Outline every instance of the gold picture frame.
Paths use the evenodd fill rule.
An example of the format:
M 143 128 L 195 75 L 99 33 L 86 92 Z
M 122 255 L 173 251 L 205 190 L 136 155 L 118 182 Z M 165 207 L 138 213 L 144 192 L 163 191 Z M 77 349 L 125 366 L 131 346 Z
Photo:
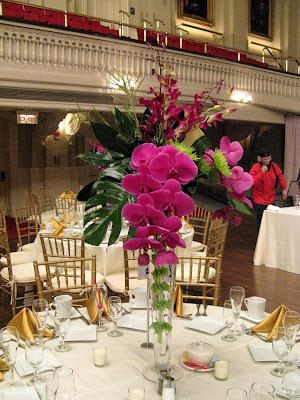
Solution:
M 183 20 L 208 26 L 214 26 L 214 12 L 213 8 L 214 4 L 213 5 L 214 0 L 178 0 L 178 17 Z
M 272 41 L 273 39 L 273 17 L 274 13 L 273 6 L 274 8 L 273 0 L 248 0 L 249 32 L 248 30 L 249 35 L 266 39 Z

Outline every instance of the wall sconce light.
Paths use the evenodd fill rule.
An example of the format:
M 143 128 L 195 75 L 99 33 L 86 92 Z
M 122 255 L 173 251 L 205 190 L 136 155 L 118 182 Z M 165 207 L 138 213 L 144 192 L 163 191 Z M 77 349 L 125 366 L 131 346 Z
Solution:
M 58 126 L 58 130 L 61 134 L 65 135 L 66 139 L 70 141 L 72 136 L 76 134 L 76 133 L 79 129 L 81 122 L 81 114 L 79 113 L 68 113 L 65 118 L 60 122 Z
M 246 103 L 251 102 L 252 100 L 252 96 L 247 94 L 248 93 L 238 91 L 234 91 L 232 95 L 231 94 L 231 99 L 235 101 Z

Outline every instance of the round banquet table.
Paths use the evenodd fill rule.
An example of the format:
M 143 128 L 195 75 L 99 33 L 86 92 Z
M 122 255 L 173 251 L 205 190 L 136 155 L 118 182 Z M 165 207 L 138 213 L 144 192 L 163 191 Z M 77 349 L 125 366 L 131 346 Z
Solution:
M 272 384 L 276 386 L 280 386 L 281 379 L 270 374 L 269 369 L 275 366 L 275 362 L 254 362 L 247 343 L 264 343 L 259 339 L 245 334 L 238 336 L 236 342 L 225 342 L 220 338 L 224 333 L 224 329 L 213 335 L 206 334 L 199 331 L 186 328 L 187 320 L 174 317 L 171 344 L 171 363 L 175 364 L 182 369 L 183 375 L 181 379 L 176 382 L 177 400 L 218 400 L 225 399 L 226 390 L 231 387 L 241 387 L 248 391 L 253 382 L 263 382 Z M 71 342 L 72 350 L 63 354 L 52 350 L 56 357 L 61 361 L 63 367 L 71 367 L 74 371 L 77 393 L 76 400 L 89 400 L 93 399 L 110 400 L 127 400 L 127 389 L 133 385 L 140 385 L 145 387 L 146 395 L 145 400 L 157 400 L 161 398 L 156 392 L 156 384 L 145 379 L 142 374 L 143 369 L 154 362 L 153 349 L 144 349 L 139 345 L 146 341 L 146 332 L 122 328 L 123 336 L 116 338 L 109 337 L 106 332 L 97 333 L 97 343 L 107 346 L 108 356 L 108 364 L 102 368 L 98 368 L 93 365 L 92 349 L 96 342 Z M 180 364 L 180 360 L 183 352 L 189 343 L 200 340 L 213 344 L 217 350 L 217 354 L 222 355 L 230 359 L 229 379 L 225 381 L 219 381 L 215 379 L 213 371 L 205 372 L 190 371 Z M 222 307 L 208 306 L 207 311 L 208 317 L 220 320 L 222 319 Z M 184 304 L 184 313 L 190 312 L 195 313 L 197 307 L 193 304 Z M 51 349 L 57 344 L 58 339 L 49 340 L 46 346 Z M 80 318 L 71 321 L 72 326 L 76 324 L 86 326 Z M 300 343 L 297 343 L 294 348 L 295 353 L 300 351 Z M 138 314 L 146 314 L 146 310 L 133 310 Z M 239 319 L 248 326 L 254 325 L 247 320 Z M 112 322 L 107 323 L 112 329 Z M 4 379 L 8 379 L 7 373 Z M 87 309 L 82 309 L 84 313 Z M 128 308 L 128 304 L 124 306 Z

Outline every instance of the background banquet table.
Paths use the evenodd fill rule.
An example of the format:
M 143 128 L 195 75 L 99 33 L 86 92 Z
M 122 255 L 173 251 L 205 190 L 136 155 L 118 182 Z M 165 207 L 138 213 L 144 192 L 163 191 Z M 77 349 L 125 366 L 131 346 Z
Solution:
M 214 335 L 210 335 L 186 328 L 187 320 L 174 317 L 171 344 L 171 362 L 182 369 L 183 377 L 176 382 L 177 395 L 176 400 L 218 400 L 225 399 L 226 390 L 231 387 L 241 387 L 248 391 L 253 382 L 264 382 L 279 386 L 282 380 L 270 374 L 269 369 L 275 366 L 275 362 L 254 362 L 247 345 L 249 343 L 264 343 L 259 339 L 252 336 L 240 335 L 235 342 L 225 342 L 220 338 L 224 333 L 224 329 Z M 84 400 L 96 399 L 107 400 L 127 400 L 127 389 L 133 385 L 142 385 L 146 391 L 146 400 L 157 400 L 161 398 L 156 392 L 156 384 L 145 379 L 142 374 L 143 369 L 154 362 L 153 350 L 140 348 L 140 344 L 146 340 L 146 332 L 128 329 L 122 329 L 124 335 L 118 338 L 109 337 L 106 332 L 98 334 L 98 344 L 107 346 L 108 352 L 108 364 L 102 368 L 94 367 L 92 359 L 92 349 L 96 342 L 71 342 L 72 350 L 66 353 L 58 353 L 53 350 L 54 355 L 62 362 L 62 367 L 71 367 L 74 371 L 77 390 L 77 399 Z M 205 372 L 190 371 L 180 364 L 180 360 L 183 352 L 189 343 L 201 340 L 212 344 L 217 348 L 217 353 L 230 359 L 229 379 L 225 381 L 219 381 L 215 379 L 213 371 Z M 210 306 L 207 309 L 208 317 L 222 320 L 222 308 Z M 193 304 L 184 304 L 184 313 L 190 312 L 195 313 L 197 307 Z M 53 339 L 46 343 L 48 348 L 53 349 L 59 339 Z M 84 324 L 81 319 L 72 320 L 72 324 Z M 294 352 L 300 352 L 300 343 L 296 343 Z M 254 326 L 250 321 L 240 319 L 248 326 Z M 134 313 L 145 314 L 146 310 L 134 310 Z M 113 323 L 107 322 L 111 329 Z
M 277 211 L 267 210 L 264 212 L 255 250 L 254 259 L 254 265 L 264 265 L 268 267 L 276 268 L 290 272 L 300 274 L 300 255 L 299 251 L 300 237 L 300 208 L 292 207 L 286 207 Z

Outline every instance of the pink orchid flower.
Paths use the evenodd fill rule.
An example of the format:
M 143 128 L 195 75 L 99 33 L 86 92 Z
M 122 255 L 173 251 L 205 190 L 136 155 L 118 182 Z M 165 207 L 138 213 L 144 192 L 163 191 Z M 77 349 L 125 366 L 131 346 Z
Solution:
M 132 194 L 136 196 L 142 193 L 148 193 L 153 191 L 158 190 L 163 188 L 162 184 L 156 180 L 151 176 L 149 167 L 145 164 L 141 164 L 139 168 L 139 173 L 134 175 L 130 174 L 126 175 L 122 180 L 122 185 L 123 189 Z
M 164 184 L 163 189 L 155 191 L 150 193 L 150 195 L 153 199 L 156 208 L 161 211 L 166 211 L 167 215 L 171 215 L 173 213 L 178 217 L 186 216 L 191 214 L 195 208 L 195 204 L 191 197 L 184 193 L 182 190 L 181 184 L 175 179 L 170 179 Z
M 147 253 L 143 253 L 138 256 L 138 264 L 142 266 L 146 266 L 149 265 L 150 261 L 150 258 L 148 254 Z
M 135 250 L 140 249 L 144 249 L 142 250 L 147 251 L 151 248 L 155 250 L 162 251 L 163 249 L 161 242 L 155 239 L 151 238 L 148 237 L 153 234 L 151 231 L 150 227 L 146 226 L 142 226 L 137 229 L 136 234 L 136 238 L 133 238 L 123 244 L 123 248 L 134 251 Z
M 232 168 L 230 177 L 225 177 L 227 176 L 222 175 L 223 179 L 223 183 L 226 188 L 232 188 L 232 190 L 236 193 L 240 194 L 251 187 L 253 184 L 253 180 L 252 176 L 248 173 L 244 172 L 243 168 L 238 166 L 236 166 Z
M 238 200 L 245 203 L 249 205 L 250 208 L 253 208 L 253 204 L 252 203 L 246 196 L 246 192 L 244 191 L 241 193 L 240 194 L 233 191 L 228 190 L 227 193 Z
M 178 246 L 184 248 L 186 248 L 186 244 L 179 234 L 177 233 L 182 226 L 182 222 L 181 222 L 180 218 L 179 218 L 175 216 L 171 216 L 164 222 L 163 226 L 167 231 L 168 232 L 162 234 L 161 239 L 162 242 L 167 244 L 166 245 L 170 248 L 175 248 Z
M 146 194 L 140 194 L 137 198 L 137 204 L 129 203 L 124 206 L 122 210 L 124 218 L 128 220 L 131 226 L 136 227 L 147 225 L 150 223 L 161 226 L 165 222 L 166 217 L 161 211 L 157 210 L 154 206 L 154 201 L 150 195 Z
M 186 184 L 196 176 L 198 171 L 198 167 L 187 154 L 180 152 L 173 146 L 169 145 L 170 146 L 161 147 L 160 153 L 155 156 L 151 161 L 149 165 L 151 171 L 154 178 L 161 182 L 165 182 L 169 179 L 174 179 L 178 180 L 182 184 Z
M 231 219 L 231 223 L 236 226 L 240 225 L 241 221 L 242 221 L 242 217 L 238 215 L 234 215 Z
M 220 150 L 224 155 L 227 161 L 229 166 L 233 166 L 237 164 L 237 163 L 241 158 L 243 154 L 243 147 L 236 141 L 235 141 L 231 143 L 228 137 L 226 136 L 225 136 L 221 138 L 220 145 Z
M 159 148 L 157 148 L 154 144 L 150 143 L 145 143 L 135 148 L 132 153 L 132 168 L 136 170 L 139 170 L 140 165 L 144 163 L 148 164 L 152 157 L 157 153 Z
M 208 163 L 210 167 L 213 167 L 214 165 L 214 160 L 215 152 L 213 150 L 209 149 L 207 149 L 203 155 L 204 160 Z
M 154 265 L 156 266 L 160 266 L 166 264 L 170 265 L 179 263 L 178 262 L 178 259 L 176 255 L 173 251 L 169 250 L 170 251 L 162 251 L 157 254 L 155 260 Z

